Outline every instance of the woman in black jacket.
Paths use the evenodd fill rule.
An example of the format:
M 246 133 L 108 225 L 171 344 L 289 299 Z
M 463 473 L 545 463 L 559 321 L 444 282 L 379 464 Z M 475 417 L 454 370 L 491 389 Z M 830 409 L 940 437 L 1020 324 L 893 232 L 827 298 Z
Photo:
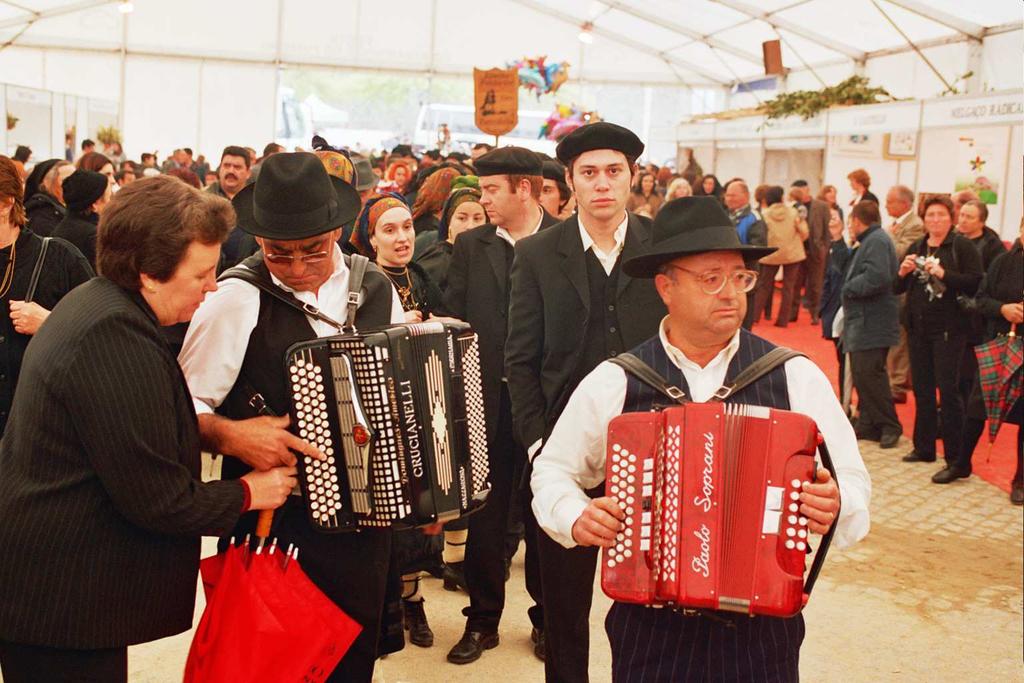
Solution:
M 62 183 L 74 170 L 73 165 L 67 161 L 56 159 L 50 159 L 36 165 L 26 181 L 24 194 L 25 200 L 25 210 L 29 228 L 36 234 L 43 237 L 51 235 L 56 227 L 64 218 L 66 211 L 63 201 Z
M 463 176 L 453 181 L 453 188 L 443 206 L 441 220 L 437 233 L 437 241 L 427 247 L 419 254 L 420 237 L 417 238 L 417 252 L 414 256 L 414 260 L 438 286 L 443 293 L 447 287 L 447 275 L 455 240 L 462 232 L 486 223 L 488 219 L 486 212 L 480 202 L 481 195 L 476 176 Z
M 80 169 L 69 176 L 62 185 L 67 209 L 66 215 L 53 231 L 52 236 L 61 238 L 73 244 L 86 258 L 95 271 L 96 265 L 96 237 L 100 214 L 111 198 L 112 194 L 111 186 L 106 177 L 99 173 Z
M 1024 220 L 1022 220 L 1020 235 L 1009 251 L 996 257 L 985 275 L 976 297 L 977 310 L 985 322 L 985 342 L 1007 334 L 1013 324 L 1017 325 L 1016 335 L 1024 337 L 1024 247 Z M 1024 423 L 1024 399 L 1019 398 L 1010 409 L 1004 421 L 1018 426 L 1017 435 L 1017 466 L 1011 485 L 1010 500 L 1017 505 L 1024 505 Z M 982 414 L 969 414 L 965 423 L 965 455 L 969 458 L 984 432 L 986 417 Z M 971 404 L 976 405 L 981 403 L 980 396 L 974 395 Z
M 99 232 L 100 276 L 77 288 L 57 305 L 26 351 L 20 383 L 0 450 L 0 662 L 4 683 L 81 680 L 110 682 L 127 681 L 127 646 L 184 632 L 192 626 L 201 536 L 227 534 L 245 510 L 278 508 L 295 484 L 294 467 L 250 473 L 240 480 L 200 482 L 200 438 L 192 400 L 179 366 L 160 333 L 160 326 L 189 320 L 207 292 L 214 289 L 220 246 L 236 218 L 228 202 L 169 177 L 140 180 L 125 188 L 110 205 Z
M 898 272 L 895 287 L 897 293 L 907 292 L 904 325 L 907 329 L 913 388 L 917 409 L 913 436 L 914 450 L 902 459 L 907 462 L 935 462 L 935 443 L 938 432 L 938 408 L 935 398 L 936 385 L 940 392 L 942 411 L 942 437 L 946 467 L 933 476 L 932 482 L 943 484 L 969 476 L 971 471 L 964 466 L 963 422 L 964 416 L 963 401 L 958 391 L 960 362 L 971 331 L 970 319 L 959 310 L 957 295 L 974 296 L 982 277 L 981 259 L 975 246 L 953 230 L 953 204 L 947 197 L 932 197 L 924 205 L 925 236 L 910 246 Z

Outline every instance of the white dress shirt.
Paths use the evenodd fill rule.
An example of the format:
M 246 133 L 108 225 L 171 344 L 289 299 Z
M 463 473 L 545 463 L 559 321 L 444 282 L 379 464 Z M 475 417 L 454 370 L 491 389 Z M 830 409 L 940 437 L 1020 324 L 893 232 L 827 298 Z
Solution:
M 607 274 L 610 275 L 623 248 L 628 222 L 628 213 L 625 213 L 622 221 L 616 229 L 613 235 L 615 243 L 611 251 L 606 253 L 599 248 L 585 228 L 582 215 L 578 215 L 580 235 L 583 245 L 583 251 L 592 250 Z
M 626 375 L 622 368 L 607 361 L 597 366 L 580 384 L 573 394 L 549 438 L 544 442 L 542 452 L 533 462 L 531 485 L 534 497 L 532 507 L 539 525 L 554 539 L 567 548 L 575 545 L 571 528 L 591 501 L 584 492 L 604 481 L 607 427 L 611 419 L 621 414 L 626 396 Z M 870 479 L 860 455 L 853 429 L 834 394 L 829 380 L 813 362 L 803 356 L 784 363 L 791 410 L 812 417 L 823 434 L 836 469 L 841 499 L 841 508 L 833 541 L 837 547 L 846 547 L 863 538 L 869 531 Z M 660 328 L 659 336 L 671 362 L 682 370 L 693 401 L 706 402 L 724 382 L 729 364 L 739 346 L 739 331 L 723 350 L 702 369 L 668 341 L 665 331 L 665 318 Z
M 218 284 L 218 290 L 208 295 L 193 317 L 178 357 L 198 415 L 213 413 L 234 386 L 243 363 L 251 334 L 257 324 L 260 307 L 260 289 L 235 277 Z M 302 302 L 313 305 L 334 320 L 343 321 L 347 313 L 349 270 L 344 261 L 340 248 L 334 244 L 335 271 L 317 292 L 292 290 L 271 274 L 273 283 L 291 293 Z M 340 332 L 328 323 L 306 316 L 318 338 L 335 335 Z M 404 323 L 404 313 L 396 291 L 392 288 L 393 297 L 391 323 Z
M 517 241 L 504 227 L 496 226 L 496 235 L 514 247 Z M 544 220 L 544 212 L 542 208 L 539 220 L 533 230 L 527 235 L 520 239 L 536 234 L 539 230 Z

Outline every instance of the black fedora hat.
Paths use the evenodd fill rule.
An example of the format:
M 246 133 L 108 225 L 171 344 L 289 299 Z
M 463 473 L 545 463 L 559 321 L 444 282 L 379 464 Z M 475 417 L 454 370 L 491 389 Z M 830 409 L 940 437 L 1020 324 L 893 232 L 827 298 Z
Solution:
M 653 278 L 663 264 L 680 257 L 708 252 L 737 251 L 746 261 L 757 260 L 776 251 L 776 247 L 760 247 L 741 244 L 735 227 L 722 206 L 716 198 L 708 196 L 689 196 L 670 201 L 663 205 L 653 223 L 651 245 L 645 253 L 629 259 L 623 263 L 623 270 L 629 276 L 639 278 Z
M 328 174 L 318 157 L 310 153 L 279 153 L 264 159 L 256 182 L 248 185 L 238 192 L 232 201 L 237 217 L 238 226 L 252 235 L 278 240 L 298 240 L 326 233 L 354 220 L 362 206 L 358 192 L 349 184 Z

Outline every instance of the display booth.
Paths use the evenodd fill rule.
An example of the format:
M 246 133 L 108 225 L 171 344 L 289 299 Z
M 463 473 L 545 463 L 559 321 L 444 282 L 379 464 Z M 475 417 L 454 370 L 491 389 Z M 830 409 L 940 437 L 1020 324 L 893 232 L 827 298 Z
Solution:
M 763 182 L 785 185 L 797 179 L 807 179 L 815 193 L 822 184 L 836 185 L 838 204 L 846 208 L 855 196 L 846 176 L 855 169 L 865 169 L 871 177 L 871 190 L 883 201 L 888 188 L 899 183 L 919 193 L 949 193 L 972 188 L 989 207 L 988 225 L 997 230 L 1006 241 L 1017 238 L 1024 201 L 1024 151 L 1021 146 L 1024 126 L 1024 92 L 1015 90 L 973 95 L 836 108 L 804 122 L 796 117 L 765 123 L 760 116 L 678 126 L 679 147 L 693 147 L 706 173 L 715 173 L 722 181 L 737 175 L 745 178 L 752 187 Z
M 16 119 L 10 129 L 5 125 L 0 132 L 0 151 L 11 156 L 19 145 L 26 145 L 32 149 L 31 164 L 45 159 L 65 157 L 65 145 L 69 145 L 74 156 L 78 156 L 80 141 L 89 138 L 96 140 L 98 128 L 105 126 L 118 126 L 118 103 L 110 101 L 11 85 L 0 84 L 0 110 Z

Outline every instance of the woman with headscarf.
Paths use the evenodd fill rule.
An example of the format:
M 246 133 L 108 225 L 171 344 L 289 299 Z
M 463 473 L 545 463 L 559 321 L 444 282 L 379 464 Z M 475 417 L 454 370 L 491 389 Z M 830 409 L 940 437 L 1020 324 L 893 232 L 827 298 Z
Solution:
M 55 229 L 52 236 L 64 239 L 74 245 L 86 258 L 94 270 L 96 265 L 96 248 L 97 230 L 100 214 L 111 199 L 112 187 L 101 173 L 80 169 L 71 174 L 63 183 L 63 191 L 68 212 Z
M 392 161 L 388 164 L 384 178 L 378 186 L 378 190 L 384 192 L 393 192 L 404 195 L 409 185 L 413 178 L 413 170 L 410 163 L 407 159 L 401 158 Z
M 477 176 L 461 176 L 452 180 L 450 193 L 442 209 L 441 218 L 434 242 L 420 252 L 420 237 L 417 238 L 417 254 L 414 258 L 416 262 L 438 286 L 443 293 L 447 285 L 447 273 L 451 260 L 452 248 L 457 237 L 465 231 L 486 223 L 488 219 L 486 211 L 480 202 L 481 196 Z
M 25 211 L 30 229 L 36 234 L 44 237 L 50 235 L 66 214 L 63 198 L 62 182 L 75 170 L 71 163 L 58 159 L 50 159 L 36 165 L 26 181 L 25 190 Z
M 714 196 L 724 205 L 724 188 L 714 174 L 709 174 L 702 177 L 695 187 L 694 194 L 698 196 Z
M 412 207 L 412 215 L 414 223 L 414 229 L 417 236 L 430 231 L 437 231 L 443 206 L 449 194 L 451 186 L 453 180 L 461 175 L 460 171 L 453 166 L 441 166 L 432 172 L 424 181 L 418 190 L 415 201 Z

